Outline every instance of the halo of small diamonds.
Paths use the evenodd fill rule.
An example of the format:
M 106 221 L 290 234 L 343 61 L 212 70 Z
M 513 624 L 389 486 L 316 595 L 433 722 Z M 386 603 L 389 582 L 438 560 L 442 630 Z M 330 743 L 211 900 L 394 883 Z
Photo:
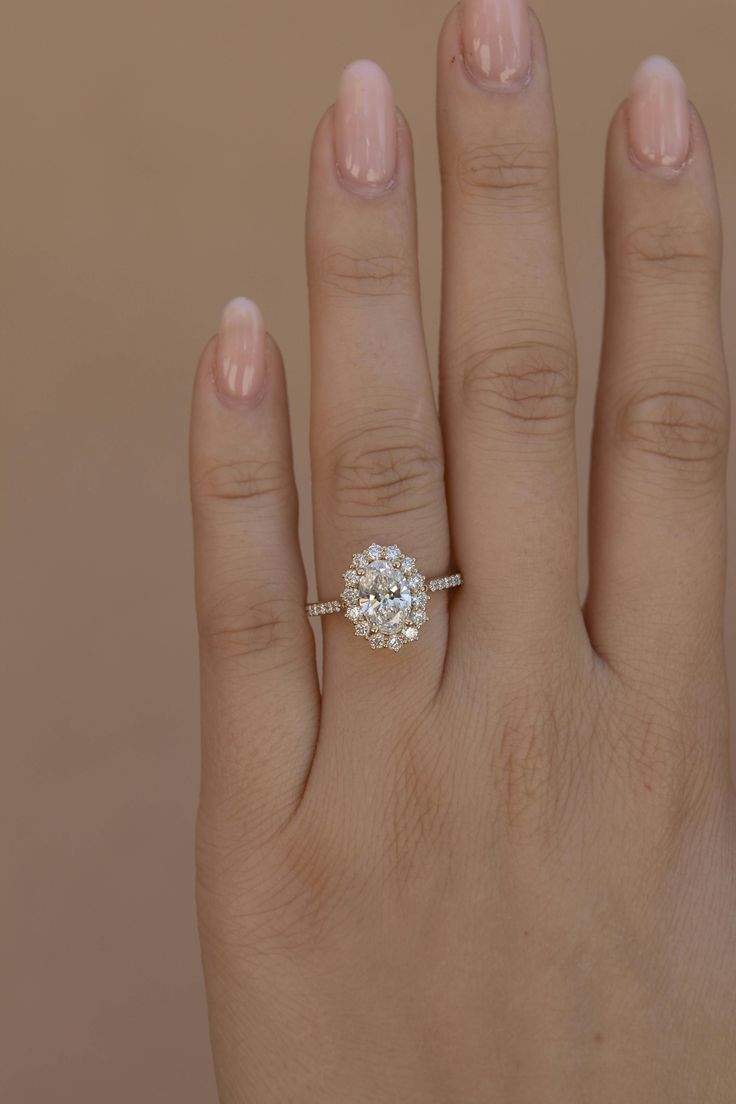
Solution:
M 354 555 L 350 566 L 344 574 L 345 589 L 340 597 L 346 618 L 353 623 L 356 636 L 366 639 L 371 648 L 398 651 L 419 638 L 421 626 L 428 621 L 427 606 L 430 596 L 430 589 L 424 576 L 417 569 L 414 557 L 406 556 L 397 545 L 384 546 L 374 543 L 364 550 Z

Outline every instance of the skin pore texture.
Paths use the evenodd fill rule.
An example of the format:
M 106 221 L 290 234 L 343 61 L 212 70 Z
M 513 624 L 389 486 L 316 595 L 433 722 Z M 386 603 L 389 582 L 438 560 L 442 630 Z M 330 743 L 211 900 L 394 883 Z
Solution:
M 373 542 L 400 545 L 428 578 L 460 569 L 462 589 L 433 594 L 419 640 L 397 651 L 369 649 L 344 616 L 324 616 L 323 672 L 319 680 L 300 548 L 283 364 L 258 305 L 233 299 L 202 358 L 193 390 L 191 460 L 202 692 L 202 780 L 197 837 L 197 900 L 216 1074 L 222 1104 L 620 1104 L 732 1104 L 736 1097 L 736 839 L 722 634 L 725 549 L 724 486 L 730 400 L 720 330 L 721 230 L 707 136 L 678 70 L 662 56 L 644 60 L 609 128 L 605 187 L 606 310 L 593 442 L 589 590 L 582 608 L 578 592 L 578 493 L 574 430 L 577 357 L 564 271 L 549 63 L 540 25 L 523 0 L 464 0 L 447 18 L 438 42 L 437 115 L 443 198 L 443 287 L 439 403 L 435 402 L 421 322 L 411 136 L 386 75 L 370 60 L 349 65 L 313 139 L 306 220 L 312 355 L 311 459 L 318 595 L 338 598 L 353 556 Z

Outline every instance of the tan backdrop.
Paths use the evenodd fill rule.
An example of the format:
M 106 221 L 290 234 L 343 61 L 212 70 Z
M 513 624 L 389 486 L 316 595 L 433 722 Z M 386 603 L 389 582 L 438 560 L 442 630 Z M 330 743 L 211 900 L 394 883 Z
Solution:
M 435 345 L 438 309 L 439 221 L 433 110 L 434 43 L 448 0 L 65 0 L 5 0 L 0 16 L 3 168 L 2 175 L 3 530 L 3 760 L 0 787 L 3 904 L 0 916 L 0 1099 L 9 1104 L 211 1104 L 214 1100 L 192 898 L 192 833 L 197 784 L 197 689 L 186 476 L 187 406 L 194 362 L 226 299 L 241 292 L 258 299 L 287 357 L 302 494 L 304 549 L 310 550 L 306 423 L 308 368 L 302 231 L 305 170 L 312 127 L 331 98 L 341 66 L 357 56 L 375 57 L 391 75 L 416 137 L 425 303 L 430 347 Z M 601 317 L 600 199 L 604 129 L 637 61 L 648 52 L 666 52 L 680 64 L 709 126 L 720 174 L 727 243 L 726 305 L 733 304 L 736 269 L 736 146 L 732 71 L 736 13 L 732 0 L 538 0 L 551 47 L 559 115 L 569 272 L 579 330 L 581 468 L 585 471 Z M 734 578 L 728 611 L 731 670 L 736 674 Z M 736 317 L 725 311 L 728 345 L 734 350 Z

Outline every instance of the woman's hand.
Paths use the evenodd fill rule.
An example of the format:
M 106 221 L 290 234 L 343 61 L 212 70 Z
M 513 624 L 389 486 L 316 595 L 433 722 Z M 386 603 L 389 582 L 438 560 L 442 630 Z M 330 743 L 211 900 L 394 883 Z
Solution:
M 578 597 L 578 493 L 574 442 L 575 346 L 563 268 L 554 123 L 547 56 L 540 28 L 519 0 L 468 0 L 448 17 L 439 43 L 438 114 L 444 205 L 444 259 L 440 413 L 436 413 L 420 318 L 411 141 L 384 74 L 367 61 L 349 67 L 314 139 L 307 224 L 311 315 L 313 500 L 319 594 L 338 598 L 353 554 L 373 542 L 400 544 L 429 576 L 462 570 L 464 588 L 432 596 L 420 640 L 397 653 L 371 650 L 341 615 L 324 618 L 324 680 L 320 694 L 300 551 L 283 368 L 255 305 L 231 303 L 197 373 L 192 426 L 192 470 L 203 695 L 203 775 L 198 833 L 198 904 L 216 1064 L 222 1102 L 448 1103 L 729 1102 L 736 1100 L 736 882 L 722 630 L 724 567 L 724 464 L 728 432 L 728 391 L 719 324 L 720 217 L 706 135 L 675 68 L 662 58 L 643 63 L 609 133 L 605 205 L 608 302 L 591 471 L 590 590 L 582 612 Z

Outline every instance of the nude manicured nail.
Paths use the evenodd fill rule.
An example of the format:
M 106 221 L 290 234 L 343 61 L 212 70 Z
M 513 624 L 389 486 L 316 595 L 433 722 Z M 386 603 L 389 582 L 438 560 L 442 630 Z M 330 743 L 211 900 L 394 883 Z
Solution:
M 687 89 L 684 79 L 674 64 L 664 57 L 654 56 L 645 60 L 636 71 L 632 80 L 628 104 L 629 141 L 633 157 L 640 167 L 678 169 L 687 161 L 690 144 L 690 117 Z
M 265 377 L 265 328 L 261 312 L 256 304 L 246 298 L 237 298 L 228 303 L 223 312 L 219 335 L 215 373 L 216 384 L 221 393 L 231 398 L 241 399 L 255 396 L 259 392 Z
M 531 60 L 529 17 L 527 0 L 463 0 L 461 13 L 463 46 L 465 64 L 473 76 L 481 83 L 498 86 L 513 86 L 523 83 L 528 76 Z
M 397 151 L 395 101 L 390 82 L 379 66 L 370 61 L 360 60 L 346 67 L 340 78 L 335 109 L 335 130 L 336 152 L 339 171 L 344 182 L 355 189 L 368 192 L 385 188 L 395 176 Z

